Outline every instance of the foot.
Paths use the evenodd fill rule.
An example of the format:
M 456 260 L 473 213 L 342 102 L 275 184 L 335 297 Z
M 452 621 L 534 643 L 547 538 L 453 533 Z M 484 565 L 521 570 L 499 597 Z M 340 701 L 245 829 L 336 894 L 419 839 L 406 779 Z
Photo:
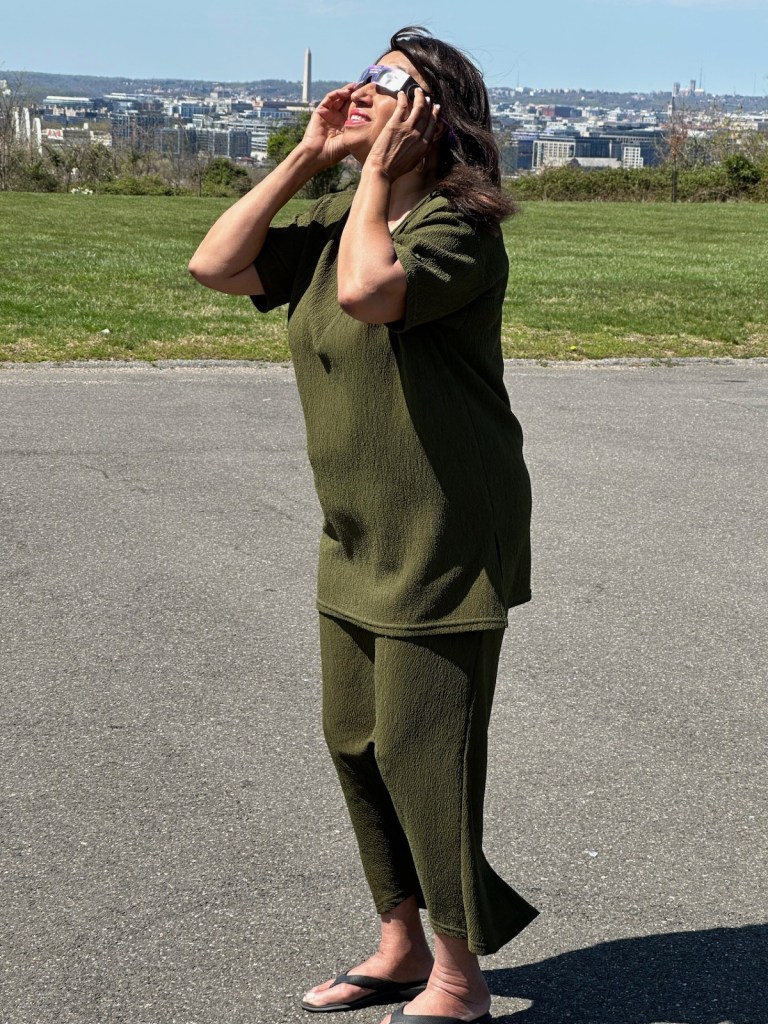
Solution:
M 452 980 L 442 978 L 433 971 L 425 991 L 406 1004 L 404 1011 L 405 1016 L 412 1015 L 443 1016 L 452 1017 L 462 1021 L 472 1021 L 488 1012 L 491 1004 L 490 993 L 481 976 L 465 986 L 456 985 Z M 391 1014 L 387 1014 L 380 1024 L 390 1024 Z
M 416 982 L 429 977 L 433 964 L 431 953 L 428 948 L 417 952 L 413 949 L 404 955 L 391 954 L 387 955 L 380 951 L 345 974 L 360 974 L 395 982 Z M 304 1001 L 314 1006 L 321 1006 L 339 1002 L 353 1002 L 370 994 L 373 990 L 344 983 L 332 987 L 335 977 L 311 989 L 304 995 Z

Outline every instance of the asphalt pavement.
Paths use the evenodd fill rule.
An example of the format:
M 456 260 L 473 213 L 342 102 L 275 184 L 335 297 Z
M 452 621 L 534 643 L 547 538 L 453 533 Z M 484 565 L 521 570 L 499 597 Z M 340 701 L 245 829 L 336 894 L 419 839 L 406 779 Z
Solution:
M 277 365 L 184 363 L 0 367 L 0 1021 L 4 1024 L 273 1024 L 309 1020 L 298 1006 L 302 990 L 365 957 L 375 944 L 376 922 L 321 731 L 314 579 L 319 520 L 292 371 Z M 500 1024 L 768 1024 L 768 741 L 768 361 L 507 366 L 507 386 L 524 431 L 534 490 L 534 601 L 510 614 L 492 727 L 485 839 L 489 861 L 543 913 L 517 940 L 483 962 Z M 374 1024 L 383 1013 L 369 1008 L 344 1020 Z

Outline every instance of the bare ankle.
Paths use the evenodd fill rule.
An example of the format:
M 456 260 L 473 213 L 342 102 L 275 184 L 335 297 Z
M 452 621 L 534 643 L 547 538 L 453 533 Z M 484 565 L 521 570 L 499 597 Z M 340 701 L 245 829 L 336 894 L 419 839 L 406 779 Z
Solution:
M 381 916 L 381 936 L 379 951 L 382 957 L 403 962 L 432 963 L 432 954 L 423 929 L 418 903 L 415 897 L 410 897 L 396 907 Z
M 434 967 L 430 979 L 430 987 L 439 989 L 460 999 L 465 999 L 470 1003 L 483 1002 L 490 999 L 490 994 L 476 955 L 471 953 L 465 940 L 439 934 L 435 935 L 435 948 L 436 954 Z

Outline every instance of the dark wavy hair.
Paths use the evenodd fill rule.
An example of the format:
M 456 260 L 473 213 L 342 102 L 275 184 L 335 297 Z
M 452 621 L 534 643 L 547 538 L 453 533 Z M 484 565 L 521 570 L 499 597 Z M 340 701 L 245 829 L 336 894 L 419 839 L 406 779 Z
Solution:
M 490 101 L 481 73 L 471 60 L 459 49 L 434 37 L 422 26 L 409 26 L 399 30 L 391 37 L 389 50 L 403 53 L 422 75 L 433 101 L 440 104 L 442 117 L 448 126 L 439 141 L 438 183 L 436 191 L 450 200 L 457 210 L 477 224 L 496 224 L 516 211 L 514 204 L 501 185 L 499 150 L 491 128 Z

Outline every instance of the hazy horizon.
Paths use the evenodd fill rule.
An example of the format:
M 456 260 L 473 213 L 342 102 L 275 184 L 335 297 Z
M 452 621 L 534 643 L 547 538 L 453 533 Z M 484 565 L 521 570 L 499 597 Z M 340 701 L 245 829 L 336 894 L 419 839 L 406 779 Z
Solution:
M 425 23 L 436 35 L 469 51 L 483 70 L 488 87 L 559 89 L 633 93 L 669 92 L 675 80 L 685 88 L 692 78 L 710 94 L 764 97 L 768 88 L 768 3 L 764 0 L 550 0 L 544 23 L 539 9 L 490 0 L 479 14 L 467 4 L 445 1 L 437 8 L 394 0 L 385 8 L 364 6 L 359 0 L 285 0 L 279 10 L 234 12 L 189 0 L 181 15 L 142 0 L 136 0 L 127 18 L 121 10 L 104 9 L 95 20 L 90 7 L 77 0 L 64 7 L 42 0 L 31 30 L 27 13 L 17 7 L 6 13 L 0 53 L 0 78 L 12 67 L 30 73 L 161 80 L 178 79 L 226 83 L 274 79 L 296 82 L 302 78 L 304 50 L 312 48 L 314 80 L 347 81 L 388 47 L 389 34 L 404 24 Z

